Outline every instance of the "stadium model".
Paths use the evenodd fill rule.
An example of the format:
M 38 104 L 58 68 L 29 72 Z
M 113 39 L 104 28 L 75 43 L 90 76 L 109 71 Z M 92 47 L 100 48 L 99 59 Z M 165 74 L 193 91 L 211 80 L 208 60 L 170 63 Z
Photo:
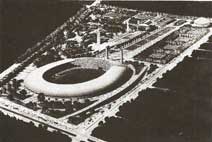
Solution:
M 122 79 L 125 76 L 131 77 L 132 72 L 130 72 L 130 68 L 125 65 L 118 64 L 113 62 L 101 59 L 93 58 L 79 58 L 77 59 L 68 59 L 51 63 L 39 68 L 31 73 L 24 81 L 26 87 L 36 93 L 42 93 L 49 97 L 65 98 L 76 97 L 88 97 L 95 96 L 99 94 L 107 93 L 108 91 L 112 91 L 111 89 L 115 84 L 115 86 L 123 84 Z M 56 83 L 62 78 L 64 82 L 64 78 L 68 78 L 70 82 L 75 82 L 73 83 Z M 49 79 L 53 77 L 55 79 Z
M 28 48 L 25 53 L 20 56 L 12 66 L 0 74 L 0 111 L 25 121 L 46 126 L 48 131 L 59 131 L 69 136 L 73 141 L 100 142 L 104 141 L 91 135 L 96 128 L 104 123 L 107 118 L 115 116 L 123 104 L 127 102 L 133 102 L 139 95 L 143 95 L 142 91 L 148 88 L 153 88 L 158 79 L 163 77 L 166 72 L 171 70 L 187 56 L 191 56 L 193 51 L 198 50 L 201 44 L 207 42 L 212 33 L 211 22 L 211 18 L 201 18 L 190 16 L 182 16 L 163 13 L 129 9 L 112 6 L 105 4 L 101 4 L 101 0 L 97 0 L 90 5 L 85 5 L 77 12 L 75 16 L 71 17 L 62 25 L 44 39 L 31 48 Z M 208 52 L 205 48 L 203 51 Z

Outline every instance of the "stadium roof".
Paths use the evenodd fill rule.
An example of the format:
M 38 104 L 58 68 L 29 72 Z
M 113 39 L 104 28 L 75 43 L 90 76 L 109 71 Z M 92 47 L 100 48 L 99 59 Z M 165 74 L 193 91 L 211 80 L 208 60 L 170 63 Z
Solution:
M 211 25 L 210 24 L 210 20 L 206 18 L 202 17 L 198 18 L 195 20 L 194 21 L 195 26 L 203 26 L 203 27 Z
M 118 65 L 113 65 L 101 76 L 92 80 L 80 83 L 72 84 L 58 84 L 49 82 L 43 78 L 43 74 L 50 69 L 69 62 L 71 62 L 75 59 L 69 59 L 65 60 L 59 61 L 49 64 L 48 64 L 40 68 L 39 68 L 28 75 L 28 76 L 24 81 L 24 83 L 26 87 L 34 92 L 39 93 L 43 93 L 47 96 L 52 97 L 58 97 L 62 98 L 73 97 L 78 97 L 89 96 L 97 94 L 100 92 L 104 91 L 114 85 L 125 75 L 127 68 L 126 66 Z M 98 60 L 96 59 L 95 59 L 93 60 Z

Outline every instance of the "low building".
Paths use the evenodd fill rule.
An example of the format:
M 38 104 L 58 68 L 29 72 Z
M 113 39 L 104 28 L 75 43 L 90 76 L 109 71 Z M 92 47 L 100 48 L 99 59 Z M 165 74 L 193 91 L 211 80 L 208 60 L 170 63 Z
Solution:
M 210 20 L 206 18 L 200 17 L 201 18 L 196 18 L 198 19 L 194 20 L 193 26 L 196 27 L 208 27 L 211 23 L 211 21 Z

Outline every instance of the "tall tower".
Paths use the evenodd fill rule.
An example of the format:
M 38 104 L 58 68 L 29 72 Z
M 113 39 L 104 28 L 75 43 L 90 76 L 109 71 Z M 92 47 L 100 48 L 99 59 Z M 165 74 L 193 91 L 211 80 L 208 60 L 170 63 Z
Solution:
M 120 51 L 121 56 L 120 61 L 122 65 L 124 63 L 124 59 L 123 55 L 124 57 L 123 52 L 123 48 L 121 46 Z
M 89 33 L 95 33 L 96 35 L 97 41 L 96 39 L 96 44 L 99 45 L 101 44 L 100 32 L 100 28 L 99 28 Z
M 130 32 L 129 24 L 129 20 L 131 19 L 128 19 L 123 23 L 127 25 L 127 27 L 126 32 Z
M 99 27 L 96 31 L 97 37 L 97 45 L 100 45 L 101 43 L 100 35 L 100 31 Z
M 105 50 L 106 54 L 106 57 L 105 55 L 106 59 L 109 59 L 109 46 L 106 46 Z
M 65 30 L 64 29 L 63 34 L 66 40 L 67 38 L 68 40 L 68 32 L 69 31 Z

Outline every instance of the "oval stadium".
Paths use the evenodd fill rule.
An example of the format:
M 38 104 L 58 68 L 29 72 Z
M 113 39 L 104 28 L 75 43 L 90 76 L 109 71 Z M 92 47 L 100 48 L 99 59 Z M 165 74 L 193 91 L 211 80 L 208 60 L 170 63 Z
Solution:
M 29 89 L 36 93 L 43 93 L 46 97 L 63 98 L 68 98 L 75 97 L 79 98 L 97 96 L 111 91 L 117 88 L 129 80 L 133 73 L 132 69 L 125 65 L 102 59 L 94 58 L 90 57 L 88 58 L 84 58 L 68 59 L 55 62 L 48 64 L 37 69 L 28 75 L 24 82 L 25 86 Z

